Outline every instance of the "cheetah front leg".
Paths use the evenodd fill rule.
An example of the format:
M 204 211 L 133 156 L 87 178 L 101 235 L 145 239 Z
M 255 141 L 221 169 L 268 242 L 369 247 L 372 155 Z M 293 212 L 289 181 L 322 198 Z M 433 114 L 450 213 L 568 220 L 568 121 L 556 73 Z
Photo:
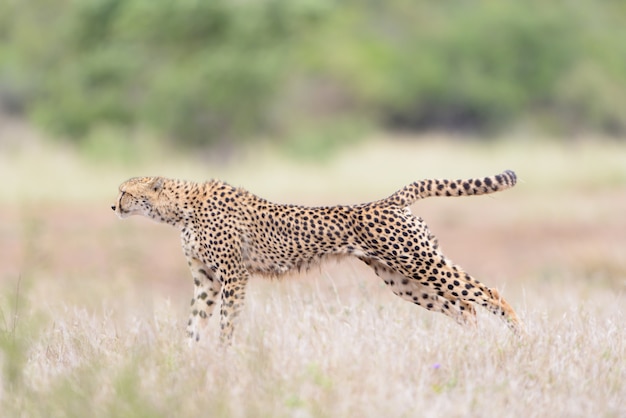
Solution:
M 202 262 L 197 259 L 192 257 L 188 257 L 188 264 L 194 280 L 194 294 L 191 300 L 191 312 L 187 327 L 188 341 L 190 345 L 195 341 L 199 341 L 200 337 L 200 329 L 205 329 L 206 324 L 211 316 L 217 301 L 217 297 L 220 292 L 221 284 L 211 269 Z
M 226 279 L 222 288 L 221 297 L 220 324 L 221 331 L 220 334 L 220 341 L 224 344 L 230 344 L 234 329 L 235 322 L 244 305 L 246 286 L 250 275 L 248 271 L 243 268 L 240 273 Z

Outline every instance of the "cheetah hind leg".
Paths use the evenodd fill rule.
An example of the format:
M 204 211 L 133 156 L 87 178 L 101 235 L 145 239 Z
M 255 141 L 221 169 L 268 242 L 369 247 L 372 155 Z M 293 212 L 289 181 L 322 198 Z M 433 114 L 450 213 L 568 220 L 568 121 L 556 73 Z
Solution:
M 420 276 L 427 276 L 426 280 L 418 283 L 442 298 L 452 302 L 461 300 L 460 308 L 466 307 L 473 311 L 474 304 L 478 304 L 485 308 L 505 321 L 507 325 L 515 334 L 520 335 L 525 333 L 524 327 L 511 306 L 501 297 L 496 289 L 489 288 L 465 272 L 446 258 L 442 253 L 437 240 L 420 218 L 409 216 L 407 226 L 413 225 L 415 236 L 425 232 L 428 238 L 427 243 L 430 247 L 427 251 L 429 258 L 430 271 L 424 274 L 414 270 L 414 265 L 403 263 L 398 259 L 398 266 L 393 268 L 409 277 L 413 277 L 417 282 Z M 405 210 L 405 215 L 411 212 Z
M 462 325 L 476 325 L 476 312 L 473 305 L 466 302 L 460 299 L 449 300 L 441 296 L 432 289 L 422 285 L 417 281 L 406 277 L 394 271 L 382 263 L 372 258 L 358 257 L 365 263 L 374 270 L 377 275 L 389 286 L 394 294 L 406 300 L 424 308 L 436 312 L 440 312 L 452 318 L 458 323 Z
M 442 286 L 439 283 L 438 293 L 449 299 L 453 299 L 460 298 L 464 303 L 478 304 L 491 312 L 505 321 L 507 325 L 515 334 L 520 335 L 525 334 L 525 329 L 523 324 L 512 307 L 499 293 L 495 288 L 490 288 L 467 273 L 444 257 L 438 250 L 434 255 L 435 263 L 440 266 L 441 282 L 444 277 L 447 278 L 447 283 Z

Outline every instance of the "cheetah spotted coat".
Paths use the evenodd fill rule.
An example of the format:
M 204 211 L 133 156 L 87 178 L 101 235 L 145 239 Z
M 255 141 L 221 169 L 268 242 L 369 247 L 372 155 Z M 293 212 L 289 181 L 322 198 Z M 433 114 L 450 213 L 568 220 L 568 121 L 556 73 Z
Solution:
M 233 331 L 233 322 L 243 306 L 246 286 L 251 274 L 278 276 L 290 271 L 307 268 L 327 257 L 352 256 L 361 260 L 376 272 L 396 295 L 424 308 L 448 315 L 460 323 L 473 323 L 475 319 L 475 305 L 479 305 L 504 319 L 513 330 L 520 332 L 522 325 L 515 312 L 496 290 L 486 286 L 454 264 L 442 254 L 435 239 L 422 219 L 411 214 L 408 206 L 425 197 L 478 195 L 500 191 L 516 185 L 516 174 L 510 170 L 498 175 L 479 179 L 452 180 L 425 180 L 414 182 L 384 199 L 366 204 L 313 207 L 272 203 L 249 192 L 217 180 L 197 183 L 154 177 L 133 178 L 120 185 L 118 198 L 112 208 L 121 219 L 133 215 L 142 215 L 159 222 L 170 224 L 181 231 L 182 245 L 195 285 L 187 331 L 190 341 L 197 341 L 219 298 L 221 303 L 220 312 L 221 339 L 230 341 Z

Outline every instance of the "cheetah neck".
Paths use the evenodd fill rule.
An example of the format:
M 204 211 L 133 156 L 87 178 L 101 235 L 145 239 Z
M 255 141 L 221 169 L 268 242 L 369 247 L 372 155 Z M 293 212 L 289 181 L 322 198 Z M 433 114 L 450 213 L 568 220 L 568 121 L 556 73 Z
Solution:
M 153 201 L 152 208 L 148 216 L 157 222 L 169 224 L 179 229 L 183 229 L 193 221 L 194 213 L 194 209 L 201 193 L 207 188 L 212 187 L 212 182 L 201 184 L 178 180 L 166 180 L 164 185 L 156 200 Z

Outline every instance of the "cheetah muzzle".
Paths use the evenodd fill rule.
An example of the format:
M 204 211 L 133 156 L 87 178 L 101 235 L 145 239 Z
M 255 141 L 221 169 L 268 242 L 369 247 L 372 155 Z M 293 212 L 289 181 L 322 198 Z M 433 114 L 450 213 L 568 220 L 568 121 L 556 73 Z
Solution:
M 412 215 L 408 207 L 419 199 L 434 196 L 465 196 L 492 193 L 512 187 L 516 182 L 516 174 L 510 170 L 497 175 L 478 179 L 452 180 L 421 180 L 410 184 L 384 199 L 365 204 L 310 207 L 272 203 L 241 188 L 236 188 L 217 180 L 198 183 L 155 177 L 139 177 L 130 179 L 120 185 L 117 201 L 111 207 L 120 218 L 141 215 L 178 228 L 181 232 L 182 247 L 194 280 L 194 292 L 187 329 L 190 342 L 200 340 L 200 331 L 209 319 L 219 298 L 221 303 L 220 312 L 221 339 L 228 342 L 232 337 L 234 321 L 243 306 L 246 286 L 251 274 L 279 276 L 289 271 L 306 268 L 330 256 L 354 256 L 370 266 L 395 294 L 419 306 L 448 315 L 460 323 L 475 323 L 475 306 L 480 305 L 504 319 L 514 332 L 520 332 L 523 326 L 512 307 L 493 288 L 489 288 L 454 264 L 442 254 L 435 239 L 422 219 Z

